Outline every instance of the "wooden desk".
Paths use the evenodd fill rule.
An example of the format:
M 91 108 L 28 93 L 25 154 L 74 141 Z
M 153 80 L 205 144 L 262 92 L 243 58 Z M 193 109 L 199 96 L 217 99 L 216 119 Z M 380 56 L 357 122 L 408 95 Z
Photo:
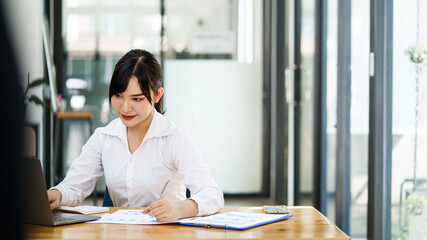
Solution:
M 32 225 L 24 225 L 24 233 L 23 235 L 25 239 L 165 239 L 169 240 L 174 239 L 351 239 L 339 229 L 329 220 L 318 211 L 312 207 L 290 207 L 292 218 L 282 221 L 265 225 L 242 231 L 238 230 L 231 230 L 184 226 L 176 224 L 160 225 L 132 225 L 110 224 L 98 224 L 84 223 L 55 227 L 51 227 Z M 226 207 L 222 212 L 234 211 L 255 212 L 263 212 L 262 207 Z M 114 212 L 122 208 L 110 208 L 110 212 Z

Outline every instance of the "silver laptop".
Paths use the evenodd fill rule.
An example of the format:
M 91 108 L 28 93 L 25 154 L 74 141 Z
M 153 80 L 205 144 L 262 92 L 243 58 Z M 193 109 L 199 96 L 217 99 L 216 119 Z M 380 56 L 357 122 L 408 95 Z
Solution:
M 22 164 L 24 176 L 24 185 L 25 187 L 23 203 L 23 222 L 25 223 L 41 225 L 54 226 L 90 221 L 95 220 L 100 218 L 100 216 L 93 216 L 81 214 L 67 213 L 51 211 L 45 183 L 41 166 L 40 160 L 35 158 L 24 158 Z

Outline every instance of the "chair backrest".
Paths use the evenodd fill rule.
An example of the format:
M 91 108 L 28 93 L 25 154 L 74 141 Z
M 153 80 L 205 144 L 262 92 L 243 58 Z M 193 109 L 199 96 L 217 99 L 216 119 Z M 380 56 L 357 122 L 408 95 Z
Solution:
M 30 157 L 37 158 L 38 156 L 38 127 L 35 125 L 24 125 L 22 130 L 23 132 L 23 155 L 26 157 Z
M 114 207 L 114 205 L 112 201 L 108 191 L 108 187 L 105 188 L 103 203 L 102 206 L 105 207 Z

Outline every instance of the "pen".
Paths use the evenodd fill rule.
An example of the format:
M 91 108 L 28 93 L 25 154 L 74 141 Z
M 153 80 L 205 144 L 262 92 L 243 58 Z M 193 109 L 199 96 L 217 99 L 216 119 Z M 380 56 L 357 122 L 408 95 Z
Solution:
M 226 224 L 213 224 L 197 223 L 193 223 L 193 225 L 202 226 L 207 228 L 216 227 L 222 228 L 226 228 L 229 226 Z
M 167 186 L 170 181 L 169 179 L 165 184 L 160 194 L 159 200 L 163 199 L 164 195 L 165 195 L 165 191 Z

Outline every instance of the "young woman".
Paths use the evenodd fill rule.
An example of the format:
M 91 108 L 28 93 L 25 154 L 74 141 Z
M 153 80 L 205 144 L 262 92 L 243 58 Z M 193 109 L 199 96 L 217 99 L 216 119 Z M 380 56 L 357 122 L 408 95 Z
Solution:
M 182 218 L 212 214 L 221 210 L 224 204 L 223 194 L 212 177 L 208 166 L 203 160 L 201 154 L 189 136 L 188 132 L 178 127 L 161 114 L 161 99 L 165 90 L 160 86 L 163 76 L 161 67 L 153 55 L 146 51 L 136 49 L 128 52 L 117 62 L 111 81 L 109 91 L 109 97 L 112 108 L 119 118 L 112 121 L 106 127 L 98 128 L 83 147 L 80 156 L 74 160 L 64 180 L 59 184 L 47 191 L 52 210 L 60 205 L 74 206 L 79 205 L 92 192 L 98 179 L 104 174 L 110 196 L 115 206 L 122 207 L 138 207 L 149 206 L 142 212 L 151 214 L 159 221 L 172 221 Z M 191 198 L 186 198 L 186 187 L 191 191 Z

